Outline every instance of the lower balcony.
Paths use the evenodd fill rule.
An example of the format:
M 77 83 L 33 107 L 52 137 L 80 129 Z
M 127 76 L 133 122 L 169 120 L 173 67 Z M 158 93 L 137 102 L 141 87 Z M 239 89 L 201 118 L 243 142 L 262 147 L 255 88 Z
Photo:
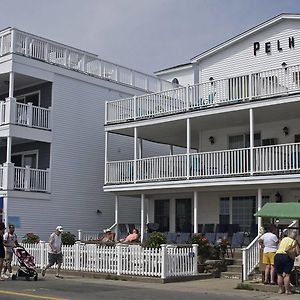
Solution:
M 272 175 L 300 173 L 300 143 L 285 144 L 268 146 L 261 146 L 252 148 L 244 148 L 238 149 L 175 155 L 161 156 L 134 160 L 106 162 L 106 185 L 125 184 L 143 182 L 148 182 L 184 180 L 189 180 L 205 178 L 212 178 L 241 176 L 246 177 L 256 175 Z
M 36 192 L 50 192 L 50 169 L 45 170 L 39 169 L 35 169 L 28 167 L 16 167 L 11 163 L 6 163 L 0 166 L 0 189 L 7 190 L 14 190 Z

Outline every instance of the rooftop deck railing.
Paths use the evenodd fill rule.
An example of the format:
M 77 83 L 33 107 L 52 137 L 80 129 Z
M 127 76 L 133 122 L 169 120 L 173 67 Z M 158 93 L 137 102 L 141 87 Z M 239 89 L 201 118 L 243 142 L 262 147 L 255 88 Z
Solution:
M 178 180 L 182 180 L 223 177 L 246 176 L 270 174 L 291 173 L 300 172 L 300 143 L 285 144 L 268 146 L 253 147 L 253 161 L 250 160 L 251 148 L 247 148 L 188 154 L 172 155 L 138 159 L 135 164 L 134 160 L 113 162 L 107 162 L 106 184 L 125 184 L 139 182 L 148 182 Z M 136 173 L 134 169 L 136 164 Z
M 126 99 L 106 102 L 106 124 L 110 124 L 130 121 L 144 119 L 188 111 L 209 108 L 213 108 L 217 106 L 235 104 L 245 101 L 249 101 L 287 94 L 300 92 L 300 65 L 296 65 L 283 68 L 274 69 L 211 81 L 170 90 Z
M 172 83 L 150 75 L 121 66 L 98 58 L 98 56 L 75 48 L 30 34 L 13 28 L 9 28 L 0 32 L 0 56 L 2 56 L 10 53 L 14 53 L 22 55 L 49 63 L 64 67 L 69 69 L 82 72 L 86 74 L 128 85 L 147 91 L 155 92 L 173 88 L 172 87 Z

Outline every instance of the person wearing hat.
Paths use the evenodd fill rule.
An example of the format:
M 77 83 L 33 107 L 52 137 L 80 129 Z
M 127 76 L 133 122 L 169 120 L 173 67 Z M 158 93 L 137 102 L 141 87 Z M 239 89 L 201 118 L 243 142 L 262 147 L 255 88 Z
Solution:
M 56 277 L 59 278 L 63 278 L 60 274 L 61 265 L 63 261 L 63 257 L 61 249 L 62 245 L 61 235 L 63 231 L 63 227 L 61 226 L 57 226 L 55 232 L 52 233 L 49 238 L 48 251 L 48 259 L 49 261 L 47 266 L 42 269 L 42 276 L 45 276 L 46 272 L 46 270 L 52 266 L 56 263 L 57 265 L 57 272 Z
M 13 248 L 20 245 L 19 244 L 17 239 L 17 235 L 15 233 L 15 226 L 12 224 L 11 223 L 8 227 L 8 231 L 3 235 L 3 244 L 5 248 L 5 264 L 3 270 L 3 277 L 10 278 L 12 277 L 12 269 L 11 265 L 13 257 Z M 9 271 L 9 275 L 7 277 L 6 273 L 7 269 Z
M 5 229 L 5 225 L 2 221 L 0 224 L 0 274 L 1 274 L 3 266 L 3 264 L 5 256 L 5 251 L 3 243 L 3 237 Z M 0 279 L 0 281 L 3 281 L 5 278 L 1 276 Z

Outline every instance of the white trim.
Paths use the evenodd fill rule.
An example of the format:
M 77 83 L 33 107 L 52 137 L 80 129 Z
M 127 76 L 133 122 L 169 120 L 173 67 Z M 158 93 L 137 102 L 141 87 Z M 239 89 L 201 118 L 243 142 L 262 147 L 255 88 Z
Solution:
M 21 162 L 22 160 L 21 164 L 22 162 L 22 167 L 25 167 L 24 162 L 24 156 L 27 155 L 35 154 L 36 156 L 36 162 L 35 169 L 38 169 L 39 152 L 39 150 L 38 149 L 34 149 L 34 150 L 23 151 L 15 153 L 13 153 L 12 152 L 11 157 L 19 155 L 22 155 L 22 159 Z

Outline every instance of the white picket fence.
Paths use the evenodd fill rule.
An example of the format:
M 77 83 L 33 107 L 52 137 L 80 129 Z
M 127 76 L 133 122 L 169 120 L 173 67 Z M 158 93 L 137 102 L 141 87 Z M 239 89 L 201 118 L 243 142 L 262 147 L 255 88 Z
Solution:
M 62 269 L 76 271 L 96 272 L 120 275 L 124 274 L 129 275 L 157 277 L 164 279 L 169 277 L 192 276 L 198 274 L 197 265 L 198 244 L 174 246 L 163 245 L 159 248 L 145 248 L 139 245 L 116 244 L 115 246 L 111 246 L 91 244 L 85 244 L 77 242 L 72 246 L 63 246 L 62 250 L 63 254 L 63 262 Z M 35 259 L 36 266 L 40 268 L 46 265 L 48 261 L 48 244 L 44 242 L 36 244 L 22 244 L 25 248 Z M 17 264 L 15 257 L 14 264 Z

